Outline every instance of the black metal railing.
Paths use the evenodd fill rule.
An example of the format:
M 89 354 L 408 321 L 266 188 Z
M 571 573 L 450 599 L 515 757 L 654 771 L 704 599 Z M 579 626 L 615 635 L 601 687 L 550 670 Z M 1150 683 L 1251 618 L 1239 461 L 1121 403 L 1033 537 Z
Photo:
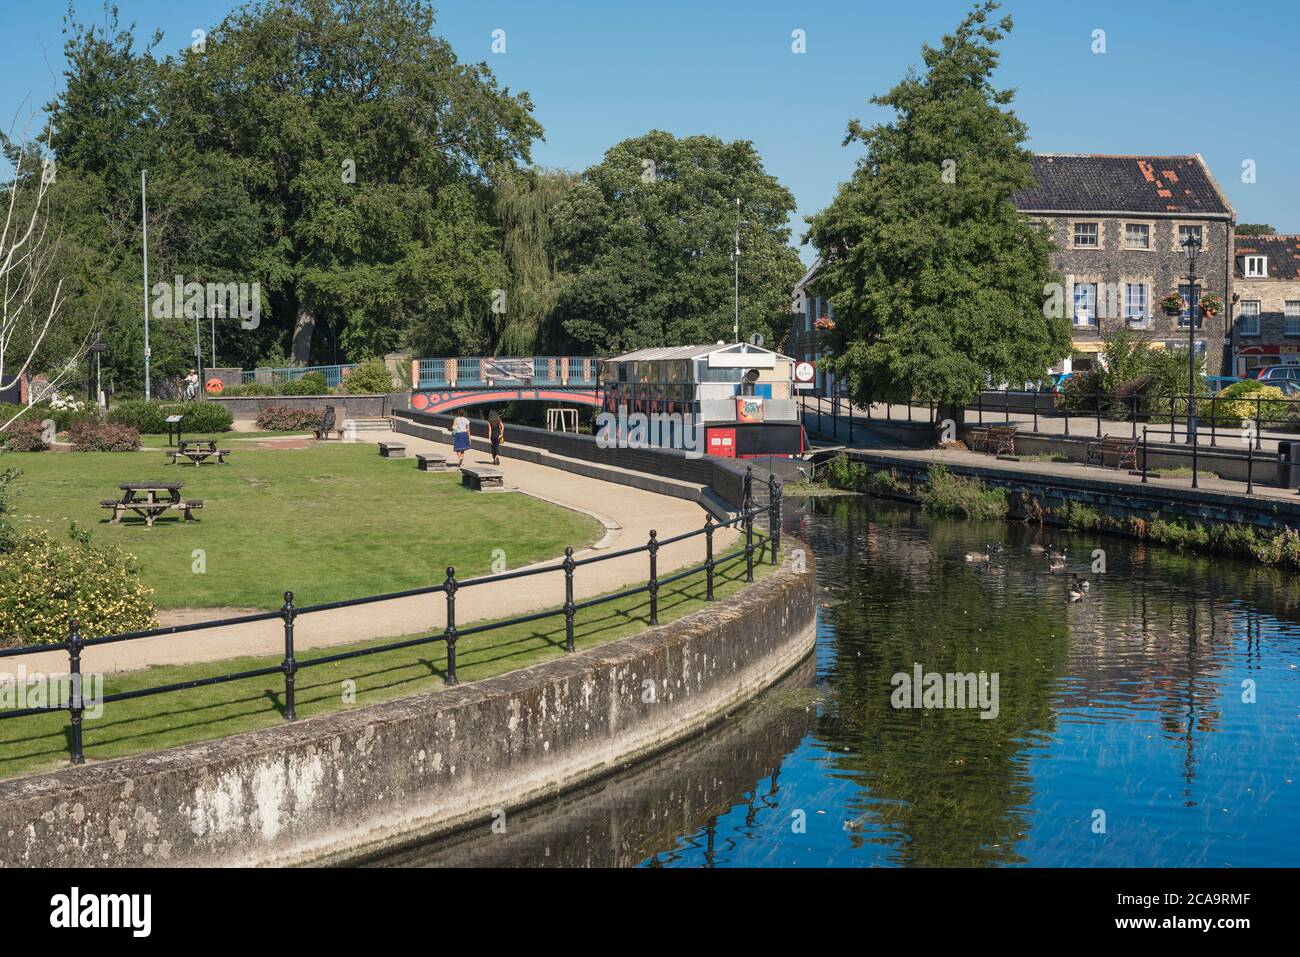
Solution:
M 82 690 L 81 660 L 84 649 L 116 643 L 277 619 L 283 622 L 284 652 L 281 664 L 104 695 L 95 705 L 280 674 L 284 675 L 284 720 L 296 720 L 296 676 L 303 669 L 442 641 L 446 647 L 445 684 L 457 685 L 457 643 L 460 638 L 563 615 L 565 619 L 565 652 L 574 652 L 574 616 L 581 610 L 644 593 L 649 597 L 649 624 L 658 624 L 658 597 L 661 588 L 702 572 L 705 576 L 706 601 L 715 601 L 715 575 L 719 569 L 744 559 L 746 582 L 753 582 L 756 551 L 754 519 L 764 513 L 768 516 L 767 544 L 770 562 L 775 566 L 780 546 L 782 488 L 773 475 L 767 481 L 768 503 L 760 506 L 755 503 L 752 466 L 744 474 L 742 511 L 727 521 L 715 521 L 710 513 L 702 527 L 661 540 L 652 529 L 647 544 L 575 560 L 570 546 L 559 563 L 457 581 L 454 566 L 447 567 L 445 580 L 437 585 L 297 607 L 291 590 L 284 592 L 284 605 L 278 610 L 86 639 L 73 620 L 67 640 L 58 643 L 0 650 L 0 659 L 65 650 L 70 665 L 68 702 L 0 711 L 0 721 L 68 710 L 70 722 L 69 745 L 71 764 L 84 764 L 83 723 L 86 702 Z M 296 620 L 306 615 L 389 600 L 440 593 L 446 597 L 446 620 L 442 632 L 301 660 L 295 656 Z M 463 589 L 556 572 L 564 574 L 564 603 L 557 607 L 463 628 L 456 625 L 456 595 Z M 649 554 L 649 576 L 645 584 L 574 602 L 574 578 L 578 568 L 644 552 Z M 658 573 L 658 553 L 661 548 L 702 535 L 705 539 L 706 560 L 662 578 Z M 742 525 L 745 545 L 732 556 L 719 562 L 714 555 L 714 535 L 718 529 Z

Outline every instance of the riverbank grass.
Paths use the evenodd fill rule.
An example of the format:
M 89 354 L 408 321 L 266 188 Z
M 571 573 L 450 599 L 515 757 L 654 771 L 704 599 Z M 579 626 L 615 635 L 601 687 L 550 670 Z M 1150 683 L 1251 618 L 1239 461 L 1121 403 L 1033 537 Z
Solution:
M 282 724 L 284 679 L 277 675 L 107 703 L 100 718 L 85 720 L 84 747 L 89 762 L 168 748 Z M 444 688 L 446 645 L 440 641 L 299 670 L 296 685 L 296 714 L 301 719 Z M 562 613 L 546 619 L 462 637 L 457 641 L 457 672 L 460 682 L 476 681 L 564 655 L 565 621 Z M 0 778 L 67 766 L 69 751 L 69 718 L 66 710 L 39 716 L 0 720 Z M 648 596 L 638 594 L 580 610 L 575 615 L 575 645 L 580 651 L 648 628 Z M 183 666 L 167 666 L 104 676 L 105 695 L 279 665 L 280 657 L 244 657 Z M 702 571 L 661 587 L 658 598 L 659 623 L 671 622 L 705 606 L 706 577 Z M 715 578 L 715 599 L 723 599 L 745 587 L 745 565 L 742 548 L 720 556 Z M 402 640 L 387 638 L 300 652 L 298 662 Z M 766 539 L 756 540 L 755 581 L 772 573 Z M 300 631 L 309 627 L 309 617 L 299 622 Z

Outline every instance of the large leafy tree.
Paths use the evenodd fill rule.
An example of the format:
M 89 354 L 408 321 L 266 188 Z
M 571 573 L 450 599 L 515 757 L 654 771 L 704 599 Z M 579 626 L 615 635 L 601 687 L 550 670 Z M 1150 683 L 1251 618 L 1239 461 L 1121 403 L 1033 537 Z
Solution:
M 709 135 L 678 138 L 659 130 L 612 146 L 601 163 L 586 170 L 580 184 L 557 206 L 555 231 L 561 252 L 561 267 L 574 274 L 561 295 L 556 314 L 572 346 L 607 353 L 647 346 L 709 342 L 731 338 L 733 322 L 733 238 L 739 198 L 741 217 L 740 331 L 743 337 L 758 331 L 770 339 L 788 323 L 789 292 L 803 270 L 791 246 L 787 221 L 795 206 L 793 195 L 766 171 L 750 141 L 725 142 Z
M 188 50 L 169 64 L 166 107 L 170 129 L 193 149 L 230 156 L 245 189 L 263 214 L 261 234 L 247 237 L 252 267 L 270 289 L 276 320 L 292 324 L 292 358 L 307 362 L 317 322 L 330 321 L 342 346 L 353 353 L 396 347 L 406 338 L 424 341 L 440 339 L 440 330 L 487 322 L 494 288 L 505 284 L 499 253 L 487 223 L 494 173 L 528 160 L 532 140 L 541 134 L 528 96 L 501 88 L 486 65 L 461 64 L 447 41 L 434 33 L 435 10 L 421 0 L 269 0 L 238 9 L 214 29 L 201 50 Z
M 1034 380 L 1070 351 L 1068 322 L 1044 309 L 1046 286 L 1059 280 L 1049 264 L 1050 242 L 1042 230 L 1020 216 L 1011 200 L 1014 191 L 1032 185 L 1026 127 L 1010 109 L 1014 91 L 996 89 L 990 80 L 999 59 L 995 46 L 1013 26 L 1009 17 L 989 22 L 997 3 L 981 2 L 938 47 L 923 46 L 924 71 L 911 70 L 899 85 L 870 102 L 894 110 L 893 120 L 869 127 L 852 120 L 844 143 L 863 143 L 867 152 L 828 208 L 811 219 L 809 235 L 824 261 L 820 285 L 831 294 L 836 313 L 832 367 L 846 378 L 857 401 L 913 395 L 956 407 L 989 382 Z

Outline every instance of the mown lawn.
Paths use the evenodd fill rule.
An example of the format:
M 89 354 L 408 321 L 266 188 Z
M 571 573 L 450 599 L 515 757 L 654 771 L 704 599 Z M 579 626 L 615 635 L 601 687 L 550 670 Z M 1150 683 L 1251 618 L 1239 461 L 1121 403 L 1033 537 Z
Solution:
M 110 543 L 137 557 L 159 608 L 208 607 L 278 608 L 287 589 L 301 605 L 441 583 L 450 564 L 462 578 L 489 572 L 497 548 L 510 568 L 561 554 L 567 544 L 580 548 L 598 539 L 604 530 L 590 517 L 518 494 L 480 494 L 461 488 L 458 473 L 422 473 L 411 459 L 381 459 L 372 444 L 321 445 L 302 449 L 254 449 L 222 442 L 234 451 L 226 465 L 169 465 L 159 451 L 126 453 L 7 453 L 0 456 L 0 468 L 16 467 L 24 474 L 12 487 L 16 526 L 42 525 L 62 535 L 72 521 L 93 530 L 95 543 Z M 182 497 L 205 501 L 196 522 L 163 517 L 151 528 L 132 518 L 110 526 L 100 500 L 120 497 L 119 482 L 154 480 L 183 482 Z
M 283 677 L 279 674 L 104 704 L 102 717 L 85 720 L 84 747 L 89 762 L 226 736 L 283 723 Z M 297 675 L 296 706 L 299 719 L 442 688 L 447 650 L 441 641 L 303 669 Z M 554 617 L 460 638 L 457 644 L 457 673 L 461 683 L 486 678 L 564 654 L 565 624 L 562 613 Z M 0 721 L 0 778 L 65 766 L 70 752 L 67 711 Z M 648 597 L 642 593 L 576 612 L 575 643 L 580 650 L 633 633 L 648 625 Z M 277 665 L 281 659 L 251 657 L 192 665 L 159 667 L 104 677 L 103 695 Z M 705 575 L 698 573 L 663 587 L 659 594 L 659 621 L 664 624 L 704 606 Z M 715 597 L 720 599 L 743 588 L 745 569 L 742 550 L 719 557 L 728 563 L 715 574 Z M 401 639 L 383 639 L 299 653 L 299 663 L 353 649 L 376 646 Z M 755 553 L 756 581 L 771 571 L 764 539 Z M 356 693 L 354 701 L 344 701 L 348 691 Z

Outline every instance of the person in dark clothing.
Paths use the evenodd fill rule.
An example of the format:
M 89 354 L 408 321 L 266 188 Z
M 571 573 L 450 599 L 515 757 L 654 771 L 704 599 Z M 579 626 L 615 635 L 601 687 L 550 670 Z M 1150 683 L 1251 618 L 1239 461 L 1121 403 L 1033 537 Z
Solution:
M 489 434 L 493 464 L 499 466 L 499 451 L 504 438 L 504 424 L 498 413 L 494 409 L 489 416 Z

